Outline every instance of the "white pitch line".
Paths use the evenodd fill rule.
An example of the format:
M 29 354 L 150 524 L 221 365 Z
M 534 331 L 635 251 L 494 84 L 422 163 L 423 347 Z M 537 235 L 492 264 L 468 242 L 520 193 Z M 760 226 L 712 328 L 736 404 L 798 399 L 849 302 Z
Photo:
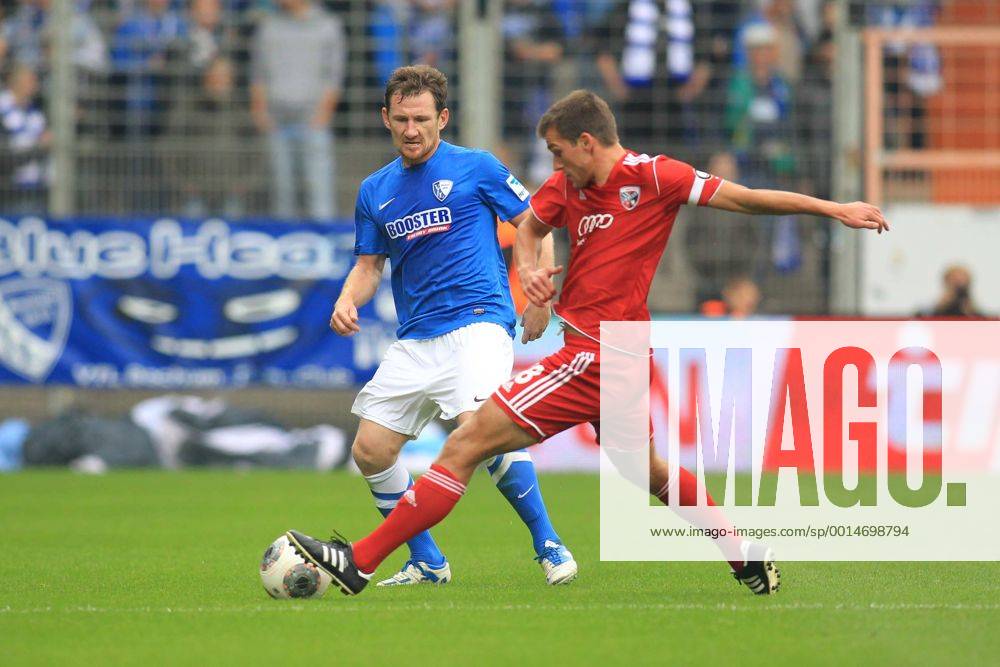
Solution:
M 824 610 L 829 611 L 999 611 L 1000 604 L 930 603 L 883 603 L 855 604 L 795 603 L 771 603 L 761 600 L 758 604 L 647 603 L 625 604 L 485 604 L 466 605 L 453 603 L 437 604 L 427 603 L 376 605 L 345 605 L 318 603 L 298 604 L 276 604 L 248 606 L 160 607 L 106 607 L 84 606 L 15 608 L 10 606 L 0 607 L 0 615 L 33 615 L 62 613 L 79 614 L 103 614 L 116 613 L 139 614 L 231 614 L 309 612 L 319 613 L 403 611 L 628 611 L 679 611 L 690 610 L 748 612 L 798 611 Z

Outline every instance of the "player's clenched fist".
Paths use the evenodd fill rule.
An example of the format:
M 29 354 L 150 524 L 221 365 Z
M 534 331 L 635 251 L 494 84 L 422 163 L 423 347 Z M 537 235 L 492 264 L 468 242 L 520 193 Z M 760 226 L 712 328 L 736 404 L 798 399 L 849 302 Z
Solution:
M 859 201 L 840 205 L 838 219 L 848 227 L 859 229 L 873 229 L 879 232 L 889 231 L 889 225 L 879 208 L 865 202 Z
M 330 326 L 338 335 L 347 336 L 351 335 L 360 331 L 360 327 L 358 324 L 358 310 L 352 302 L 344 300 L 338 300 L 335 304 L 334 308 L 330 321 Z
M 563 266 L 559 266 L 552 268 L 539 268 L 525 272 L 521 275 L 522 289 L 526 297 L 536 306 L 541 307 L 546 305 L 556 294 L 556 290 L 552 277 L 562 272 Z

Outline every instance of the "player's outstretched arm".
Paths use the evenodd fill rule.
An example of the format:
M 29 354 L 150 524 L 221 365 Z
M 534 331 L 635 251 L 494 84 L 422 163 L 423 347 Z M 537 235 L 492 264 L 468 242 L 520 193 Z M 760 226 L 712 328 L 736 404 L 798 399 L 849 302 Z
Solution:
M 386 257 L 382 255 L 359 255 L 356 263 L 348 275 L 340 295 L 336 301 L 330 321 L 330 328 L 340 335 L 349 336 L 361 330 L 358 324 L 358 308 L 369 302 L 373 297 L 380 283 Z
M 889 230 L 889 226 L 878 207 L 861 201 L 842 204 L 792 192 L 748 188 L 725 180 L 709 202 L 708 206 L 718 209 L 740 213 L 782 215 L 807 214 L 836 219 L 851 228 L 876 230 L 880 233 Z
M 547 307 L 556 292 L 552 277 L 562 271 L 563 266 L 549 267 L 540 265 L 539 256 L 541 243 L 551 232 L 551 227 L 539 221 L 530 213 L 518 226 L 514 250 L 514 259 L 525 296 L 537 307 Z

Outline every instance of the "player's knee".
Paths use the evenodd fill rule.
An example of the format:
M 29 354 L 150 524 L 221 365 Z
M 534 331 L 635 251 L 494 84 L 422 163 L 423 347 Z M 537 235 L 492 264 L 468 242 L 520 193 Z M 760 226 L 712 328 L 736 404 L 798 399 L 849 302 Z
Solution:
M 396 459 L 398 453 L 374 439 L 365 436 L 359 433 L 352 446 L 352 456 L 360 471 L 365 475 L 373 475 L 386 469 L 392 465 Z

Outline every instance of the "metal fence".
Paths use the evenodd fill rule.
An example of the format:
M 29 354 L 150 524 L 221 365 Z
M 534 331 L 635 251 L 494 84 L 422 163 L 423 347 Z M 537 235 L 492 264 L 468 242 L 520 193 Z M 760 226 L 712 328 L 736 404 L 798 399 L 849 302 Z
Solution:
M 527 183 L 538 183 L 548 175 L 552 163 L 532 130 L 548 103 L 576 87 L 594 88 L 615 106 L 624 145 L 640 151 L 663 152 L 747 185 L 793 189 L 825 197 L 857 191 L 861 178 L 837 188 L 837 179 L 851 181 L 851 157 L 840 152 L 835 130 L 860 114 L 860 92 L 838 98 L 834 91 L 861 87 L 860 80 L 835 80 L 842 34 L 871 24 L 883 27 L 998 22 L 1000 7 L 987 0 L 863 2 L 808 0 L 552 0 L 516 0 L 461 3 L 455 0 L 379 0 L 312 3 L 307 0 L 8 0 L 1 11 L 3 151 L 0 155 L 0 211 L 7 216 L 28 213 L 307 218 L 350 217 L 358 182 L 393 155 L 379 117 L 383 82 L 394 66 L 423 61 L 441 68 L 451 78 L 454 122 L 446 137 L 458 141 L 463 121 L 463 77 L 496 84 L 494 149 Z M 748 276 L 761 286 L 764 312 L 827 313 L 832 295 L 830 227 L 811 219 L 751 219 L 700 210 L 683 215 L 651 296 L 652 309 L 689 312 L 718 297 L 733 277 Z M 478 70 L 468 66 L 468 15 L 481 5 L 489 12 L 502 54 Z M 918 57 L 900 67 L 925 67 Z

